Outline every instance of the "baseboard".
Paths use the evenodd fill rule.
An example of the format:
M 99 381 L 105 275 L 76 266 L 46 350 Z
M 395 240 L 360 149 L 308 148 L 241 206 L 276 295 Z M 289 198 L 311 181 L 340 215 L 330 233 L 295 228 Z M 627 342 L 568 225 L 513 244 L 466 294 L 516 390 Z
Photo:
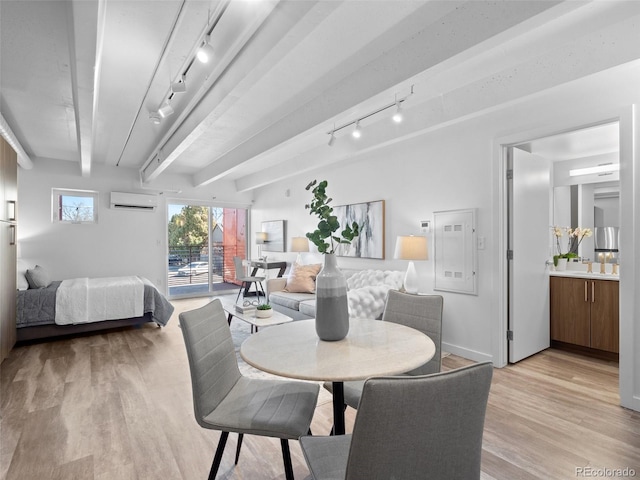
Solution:
M 485 361 L 493 362 L 493 356 L 491 355 L 469 349 L 450 344 L 443 342 L 442 345 L 442 351 L 451 353 L 464 358 L 478 362 L 487 362 Z

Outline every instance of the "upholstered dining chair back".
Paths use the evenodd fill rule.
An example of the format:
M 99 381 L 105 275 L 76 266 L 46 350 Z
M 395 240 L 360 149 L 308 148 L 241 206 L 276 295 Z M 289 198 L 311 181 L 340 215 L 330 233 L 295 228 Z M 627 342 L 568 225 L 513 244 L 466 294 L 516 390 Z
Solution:
M 439 295 L 421 295 L 409 294 L 394 290 L 389 290 L 382 320 L 401 324 L 418 330 L 429 336 L 434 343 L 436 348 L 435 354 L 431 360 L 423 365 L 407 373 L 411 375 L 423 375 L 440 372 L 441 368 L 442 321 L 443 305 L 443 297 Z
M 486 362 L 434 375 L 375 378 L 368 379 L 365 383 L 354 426 L 347 464 L 346 479 L 384 479 L 423 480 L 480 479 L 482 442 L 485 414 L 492 376 L 493 364 Z
M 190 368 L 192 384 L 194 411 L 196 419 L 199 425 L 205 428 L 209 428 L 203 421 L 204 417 L 211 413 L 226 396 L 241 376 L 238 366 L 230 330 L 225 313 L 220 300 L 216 299 L 206 305 L 197 309 L 180 313 L 179 318 L 184 339 Z
M 299 441 L 313 480 L 387 480 L 391 479 L 414 480 L 450 480 L 455 479 L 480 480 L 482 443 L 485 415 L 493 370 L 492 363 L 485 362 L 431 375 L 417 376 L 371 377 L 365 381 L 351 436 L 302 436 Z

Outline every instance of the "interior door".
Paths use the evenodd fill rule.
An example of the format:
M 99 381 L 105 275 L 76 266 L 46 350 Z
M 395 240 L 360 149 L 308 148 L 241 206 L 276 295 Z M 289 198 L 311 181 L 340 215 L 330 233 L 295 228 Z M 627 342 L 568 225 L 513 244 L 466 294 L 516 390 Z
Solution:
M 546 262 L 550 257 L 550 223 L 551 161 L 516 148 L 511 148 L 509 153 L 510 169 L 513 173 L 509 185 L 509 249 L 512 253 L 512 258 L 509 262 L 509 338 L 508 346 L 509 362 L 514 363 L 549 347 L 550 343 L 549 302 L 549 277 Z

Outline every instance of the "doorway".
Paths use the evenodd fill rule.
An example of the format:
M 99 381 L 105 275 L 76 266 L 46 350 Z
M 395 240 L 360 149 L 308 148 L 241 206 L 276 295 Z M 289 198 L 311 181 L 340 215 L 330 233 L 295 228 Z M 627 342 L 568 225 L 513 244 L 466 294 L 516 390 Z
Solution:
M 235 272 L 233 257 L 237 255 L 246 256 L 247 251 L 246 232 L 248 221 L 248 210 L 244 208 L 234 208 L 187 203 L 169 202 L 168 207 L 167 240 L 168 248 L 167 277 L 169 299 L 193 297 L 233 291 L 239 288 L 235 281 Z
M 617 172 L 573 175 L 573 172 L 588 166 L 618 163 L 620 146 L 618 121 L 596 125 L 503 147 L 507 164 L 507 243 L 508 247 L 507 288 L 507 360 L 512 364 L 550 346 L 549 317 L 549 269 L 555 249 L 551 226 L 558 225 L 593 229 L 597 222 L 594 212 L 595 193 L 601 184 L 609 191 L 619 185 Z M 569 188 L 568 185 L 578 186 L 581 193 L 574 202 L 580 201 L 579 205 L 565 205 L 571 202 L 572 195 L 564 196 L 553 187 Z M 580 257 L 593 260 L 594 256 L 593 238 L 589 238 L 581 247 Z M 575 264 L 577 270 L 583 266 Z

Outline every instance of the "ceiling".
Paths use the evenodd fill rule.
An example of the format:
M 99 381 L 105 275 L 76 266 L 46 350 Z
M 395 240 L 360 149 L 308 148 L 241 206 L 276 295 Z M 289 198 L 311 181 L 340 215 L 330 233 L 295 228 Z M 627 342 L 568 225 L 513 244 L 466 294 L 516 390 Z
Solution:
M 461 120 L 542 90 L 639 59 L 640 42 L 625 41 L 637 35 L 640 2 L 395 0 L 306 0 L 187 0 L 139 1 L 111 0 L 0 1 L 1 40 L 0 73 L 2 127 L 18 141 L 21 167 L 29 168 L 49 159 L 76 162 L 79 175 L 90 176 L 95 165 L 119 166 L 136 173 L 145 185 L 153 185 L 174 174 L 187 175 L 194 187 L 231 179 L 239 191 L 245 191 L 329 164 L 451 122 Z M 384 107 L 390 107 L 361 121 L 364 128 L 373 134 L 357 144 L 346 136 L 352 125 L 338 131 L 333 147 L 327 145 L 330 132 Z M 209 32 L 215 58 L 205 65 L 193 59 Z M 400 126 L 388 128 L 388 117 L 400 98 L 406 119 Z M 150 119 L 169 98 L 174 113 L 155 124 Z M 172 94 L 170 85 L 184 76 L 186 92 Z

